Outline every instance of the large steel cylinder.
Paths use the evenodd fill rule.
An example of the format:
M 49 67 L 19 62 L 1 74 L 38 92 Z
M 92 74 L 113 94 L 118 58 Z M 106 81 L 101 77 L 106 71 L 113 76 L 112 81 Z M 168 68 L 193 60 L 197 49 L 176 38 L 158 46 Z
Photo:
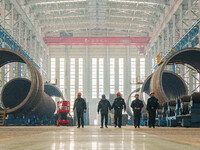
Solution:
M 2 103 L 5 108 L 9 108 L 11 109 L 15 108 L 21 104 L 25 99 L 28 95 L 30 90 L 31 82 L 30 80 L 22 78 L 15 78 L 7 83 L 4 87 L 1 94 L 2 96 Z M 51 97 L 44 92 L 43 93 L 39 102 L 39 103 L 35 109 L 34 108 L 34 107 L 30 109 L 27 109 L 27 107 L 21 107 L 18 109 L 9 113 L 21 113 L 25 114 L 30 113 L 34 113 L 40 116 L 45 115 L 49 117 L 55 112 L 55 107 L 56 109 L 55 103 Z
M 193 103 L 200 104 L 200 92 L 194 92 L 191 96 L 191 101 L 192 99 Z
M 168 105 L 171 106 L 176 106 L 176 100 L 171 100 L 173 101 L 169 101 Z
M 181 86 L 180 82 L 175 81 L 177 80 L 169 79 L 167 82 L 169 83 L 165 83 L 161 82 L 163 78 L 164 74 L 163 73 L 167 65 L 176 63 L 177 64 L 187 64 L 191 66 L 197 70 L 200 74 L 200 49 L 198 48 L 186 48 L 188 49 L 183 49 L 175 53 L 171 56 L 163 63 L 160 65 L 154 73 L 152 77 L 150 86 L 150 90 L 155 92 L 155 95 L 159 100 L 162 103 L 169 100 L 178 98 L 179 97 L 187 94 L 184 88 L 184 85 Z M 163 90 L 166 85 L 169 85 L 167 91 Z
M 184 96 L 183 96 L 180 98 L 181 102 L 190 102 L 191 98 L 191 96 L 186 95 Z
M 168 96 L 172 94 L 172 98 L 173 96 L 185 95 L 188 93 L 187 87 L 184 81 L 179 75 L 174 73 L 170 71 L 163 71 L 163 77 L 161 81 L 162 82 L 164 86 L 163 87 L 165 94 Z M 140 97 L 139 98 L 144 101 L 144 110 L 146 107 L 146 102 L 145 102 L 143 97 L 143 93 L 145 93 L 149 95 L 150 91 L 150 86 L 153 73 L 151 75 L 147 77 L 142 86 L 140 89 L 139 93 Z M 133 91 L 129 96 L 126 102 L 128 106 L 130 105 L 129 101 L 131 96 L 135 91 Z M 130 108 L 131 107 L 127 107 L 127 113 L 131 116 L 132 116 L 132 112 Z M 175 85 L 171 84 L 174 83 L 175 83 Z M 160 104 L 162 104 L 161 102 Z M 170 81 L 172 82 L 169 82 Z M 137 91 L 138 92 L 138 89 Z
M 148 76 L 145 80 L 140 90 L 140 94 L 138 95 L 140 95 L 140 99 L 143 100 L 144 100 L 143 95 L 143 93 L 145 93 L 149 95 L 150 91 L 150 83 L 152 75 L 152 74 Z
M 144 100 L 143 99 L 142 94 L 145 93 L 149 95 L 151 87 L 155 85 L 156 84 L 161 84 L 160 88 L 162 88 L 162 94 L 160 91 L 161 89 L 153 91 L 156 93 L 156 97 L 157 97 L 160 103 L 161 104 L 166 101 L 164 99 L 160 98 L 158 92 L 160 92 L 162 96 L 163 95 L 164 95 L 173 100 L 174 99 L 180 96 L 185 95 L 188 93 L 187 87 L 184 80 L 177 74 L 173 72 L 164 70 L 162 78 L 159 80 L 158 78 L 156 81 L 152 81 L 153 79 L 154 74 L 151 75 L 145 80 L 140 92 L 140 99 Z
M 44 92 L 51 97 L 55 97 L 53 96 L 58 97 L 59 97 L 63 99 L 64 101 L 64 97 L 62 93 L 59 88 L 58 88 L 55 86 L 51 84 L 45 83 L 44 86 Z
M 28 67 L 30 71 L 31 75 L 31 82 L 27 79 L 22 79 L 17 78 L 10 81 L 5 85 L 2 91 L 1 98 L 1 102 L 3 109 L 7 109 L 7 113 L 23 113 L 36 114 L 40 116 L 45 115 L 49 117 L 53 114 L 56 108 L 55 101 L 54 103 L 53 99 L 44 92 L 44 85 L 41 74 L 40 73 L 34 65 L 18 52 L 8 49 L 0 49 L 0 67 L 8 63 L 14 62 L 18 62 L 25 63 Z

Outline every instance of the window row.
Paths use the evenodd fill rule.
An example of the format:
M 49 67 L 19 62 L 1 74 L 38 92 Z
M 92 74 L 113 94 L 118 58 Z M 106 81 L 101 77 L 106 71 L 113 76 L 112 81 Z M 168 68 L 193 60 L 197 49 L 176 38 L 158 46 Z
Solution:
M 70 94 L 71 104 L 73 104 L 73 100 L 75 99 L 77 91 L 83 93 L 84 79 L 84 63 L 83 58 L 77 58 L 79 59 L 71 58 L 69 63 L 70 67 L 70 74 L 69 72 L 70 78 Z M 109 62 L 109 85 L 110 93 L 115 93 L 117 88 L 122 94 L 124 94 L 124 74 L 125 76 L 124 67 L 124 58 L 114 59 L 116 58 L 110 58 L 108 64 Z M 92 58 L 91 70 L 92 84 L 92 98 L 99 98 L 104 92 L 104 85 L 105 67 L 104 58 Z M 145 58 L 140 58 L 138 62 L 139 62 L 139 73 L 137 70 L 137 59 L 135 58 L 131 58 L 131 63 L 130 61 L 131 69 L 131 89 L 134 90 L 136 89 L 137 76 L 141 80 L 145 80 Z M 59 83 L 61 91 L 64 93 L 65 89 L 65 59 L 60 57 L 59 62 L 60 63 L 59 70 L 59 79 L 60 83 Z M 56 60 L 55 58 L 51 58 L 51 67 L 50 65 L 51 73 L 51 81 L 53 84 L 56 80 Z M 117 84 L 116 81 L 118 82 Z M 117 85 L 118 87 L 115 86 Z

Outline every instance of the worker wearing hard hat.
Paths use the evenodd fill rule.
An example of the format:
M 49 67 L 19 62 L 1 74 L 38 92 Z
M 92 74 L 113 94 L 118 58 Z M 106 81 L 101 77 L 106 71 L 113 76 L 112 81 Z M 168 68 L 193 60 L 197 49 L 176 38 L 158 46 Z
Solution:
M 114 115 L 115 123 L 115 127 L 118 125 L 119 128 L 121 128 L 122 122 L 122 110 L 123 108 L 125 113 L 126 109 L 126 105 L 123 98 L 122 99 L 121 94 L 119 91 L 117 94 L 117 97 L 114 101 L 112 105 L 112 109 L 113 107 L 115 111 Z
M 140 121 L 141 115 L 141 111 L 144 106 L 142 101 L 140 100 L 139 99 L 139 94 L 135 94 L 135 100 L 133 100 L 131 104 L 131 108 L 133 109 L 134 115 L 134 125 L 136 129 L 137 127 L 140 128 Z
M 98 115 L 100 110 L 101 112 L 101 128 L 103 128 L 103 127 L 104 117 L 105 119 L 105 127 L 108 128 L 107 126 L 108 120 L 108 110 L 112 111 L 111 110 L 111 106 L 110 102 L 106 99 L 106 95 L 104 94 L 103 93 L 102 98 L 99 102 L 98 105 L 98 110 L 97 108 Z
M 153 127 L 154 129 L 155 127 L 155 122 L 156 114 L 156 110 L 158 110 L 159 106 L 158 99 L 154 96 L 154 92 L 150 92 L 150 97 L 147 102 L 147 111 L 149 114 L 149 128 Z
M 86 103 L 84 99 L 82 98 L 81 97 L 82 94 L 80 92 L 76 95 L 78 95 L 78 98 L 75 100 L 73 110 L 74 111 L 76 107 L 77 116 L 78 120 L 78 127 L 76 128 L 80 128 L 80 126 L 81 124 L 83 129 L 84 128 L 84 124 L 83 113 L 86 112 Z

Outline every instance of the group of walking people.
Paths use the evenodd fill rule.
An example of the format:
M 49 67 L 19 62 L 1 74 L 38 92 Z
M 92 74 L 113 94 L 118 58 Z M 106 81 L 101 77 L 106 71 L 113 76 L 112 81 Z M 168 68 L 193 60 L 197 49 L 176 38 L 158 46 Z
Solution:
M 99 101 L 97 110 L 98 114 L 101 113 L 101 128 L 103 128 L 104 120 L 105 118 L 105 127 L 108 128 L 108 117 L 109 111 L 111 112 L 113 108 L 114 110 L 114 122 L 116 128 L 118 126 L 120 129 L 122 125 L 122 113 L 123 109 L 125 113 L 126 109 L 126 105 L 124 100 L 122 97 L 120 92 L 117 93 L 117 99 L 116 97 L 112 105 L 110 103 L 106 98 L 106 96 L 107 95 L 103 94 L 101 100 Z M 158 99 L 154 96 L 154 92 L 150 92 L 150 98 L 148 99 L 146 108 L 149 115 L 149 128 L 153 127 L 154 128 L 155 128 L 155 124 L 156 112 L 158 110 L 159 106 Z M 75 110 L 76 109 L 78 121 L 78 128 L 80 128 L 81 124 L 83 129 L 84 127 L 84 120 L 83 115 L 87 108 L 86 109 L 86 104 L 85 100 L 81 97 L 81 93 L 78 93 L 78 98 L 75 100 L 73 110 Z M 142 102 L 139 98 L 139 94 L 135 94 L 135 100 L 132 101 L 131 106 L 134 116 L 134 124 L 135 128 L 140 128 L 141 111 L 144 106 L 143 101 Z

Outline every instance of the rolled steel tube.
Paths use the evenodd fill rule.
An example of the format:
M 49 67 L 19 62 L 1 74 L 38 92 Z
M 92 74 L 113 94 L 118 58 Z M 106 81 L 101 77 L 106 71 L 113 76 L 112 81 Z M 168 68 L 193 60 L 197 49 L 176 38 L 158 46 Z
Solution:
M 191 96 L 191 100 L 194 101 L 192 102 L 197 104 L 198 103 L 199 105 L 200 101 L 200 93 L 198 92 L 194 92 Z
M 162 77 L 159 81 L 158 79 L 154 81 L 152 81 L 152 79 L 154 76 L 154 74 L 152 74 L 145 80 L 143 85 L 142 86 L 140 93 L 140 99 L 142 99 L 143 101 L 142 93 L 145 93 L 149 95 L 151 87 L 152 85 L 153 87 L 155 83 L 160 85 L 161 84 L 162 84 L 162 88 L 163 92 L 161 93 L 162 95 L 164 94 L 168 97 L 172 99 L 174 99 L 182 95 L 186 95 L 188 92 L 187 87 L 184 80 L 177 74 L 173 72 L 164 70 L 163 73 Z M 155 93 L 161 105 L 164 101 L 165 102 L 162 98 L 159 97 L 158 93 L 160 89 L 158 90 L 154 90 Z
M 28 67 L 30 71 L 31 75 L 31 80 L 25 79 L 20 78 L 22 79 L 17 78 L 10 81 L 6 84 L 2 90 L 1 99 L 1 103 L 4 110 L 7 109 L 7 113 L 23 113 L 36 114 L 40 116 L 45 115 L 49 117 L 53 114 L 56 108 L 56 106 L 54 100 L 44 92 L 44 85 L 41 74 L 40 73 L 34 65 L 18 52 L 8 49 L 1 48 L 0 51 L 0 67 L 8 63 L 14 62 L 18 62 L 25 63 Z
M 187 96 L 183 96 L 179 99 L 181 99 L 181 102 L 190 102 L 191 96 L 189 96 L 185 95 Z
M 140 99 L 143 100 L 143 93 L 146 93 L 148 96 L 150 93 L 150 83 L 152 75 L 152 74 L 146 78 L 141 88 L 140 93 Z
M 165 102 L 162 104 L 164 109 L 167 109 L 168 108 L 168 104 L 169 103 Z
M 168 80 L 171 79 L 173 83 L 179 83 L 175 85 L 177 86 L 175 87 L 183 86 L 184 92 L 185 90 L 187 94 L 187 87 L 183 79 L 178 75 L 170 71 L 165 71 L 164 70 L 163 75 L 164 73 L 162 81 L 163 82 L 165 86 L 164 85 L 164 90 L 167 92 L 172 92 L 170 91 L 169 90 L 169 89 L 171 85 L 172 84 L 168 83 Z M 143 102 L 144 100 L 144 110 L 146 107 L 146 102 L 145 102 L 143 97 L 143 93 L 145 93 L 149 95 L 150 91 L 150 86 L 152 75 L 151 73 L 151 75 L 147 77 L 142 86 L 139 92 L 139 97 Z M 137 90 L 133 91 L 129 96 L 126 102 L 128 106 L 130 105 L 130 98 L 133 93 L 138 92 L 138 88 Z M 129 106 L 128 108 L 127 106 L 127 113 L 131 116 L 133 115 L 131 110 Z M 183 90 L 179 88 L 178 88 L 178 90 Z M 165 85 L 166 84 L 168 85 Z
M 168 114 L 170 116 L 175 116 L 175 108 L 170 108 Z
M 187 95 L 187 93 L 184 89 L 184 86 L 177 86 L 178 83 L 177 82 L 173 82 L 170 80 L 168 80 L 169 84 L 171 84 L 172 87 L 167 91 L 169 92 L 164 91 L 164 86 L 167 85 L 162 82 L 161 83 L 163 76 L 163 72 L 165 69 L 165 68 L 167 65 L 176 63 L 177 64 L 187 64 L 191 66 L 195 69 L 200 73 L 200 48 L 188 48 L 178 51 L 168 58 L 165 62 L 160 65 L 154 73 L 151 80 L 150 89 L 151 91 L 155 91 L 155 95 L 159 100 L 162 103 L 166 101 L 168 101 L 172 99 L 175 99 L 182 96 Z
M 167 104 L 170 106 L 176 106 L 176 101 L 174 100 L 172 101 L 171 101 Z
M 44 86 L 44 92 L 51 97 L 53 97 L 53 96 L 62 98 L 64 101 L 64 97 L 62 93 L 59 88 L 58 88 L 55 86 L 51 84 L 45 83 Z

